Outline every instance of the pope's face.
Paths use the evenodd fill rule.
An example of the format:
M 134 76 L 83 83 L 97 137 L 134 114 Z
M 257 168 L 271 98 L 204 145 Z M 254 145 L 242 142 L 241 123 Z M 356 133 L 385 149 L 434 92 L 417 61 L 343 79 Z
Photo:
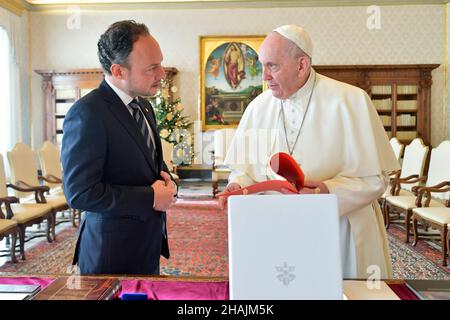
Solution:
M 301 79 L 299 76 L 300 65 L 298 59 L 294 59 L 291 54 L 289 49 L 290 47 L 289 42 L 277 33 L 272 33 L 265 39 L 260 48 L 259 55 L 259 59 L 263 66 L 263 80 L 265 81 L 275 97 L 281 99 L 286 99 L 298 90 Z
M 139 96 L 151 96 L 156 94 L 159 89 L 160 82 L 165 76 L 164 70 L 161 64 L 163 59 L 162 53 L 158 43 L 153 37 L 149 35 L 140 36 L 137 41 L 133 44 L 133 48 L 127 60 L 126 73 L 125 84 L 126 90 L 132 97 Z

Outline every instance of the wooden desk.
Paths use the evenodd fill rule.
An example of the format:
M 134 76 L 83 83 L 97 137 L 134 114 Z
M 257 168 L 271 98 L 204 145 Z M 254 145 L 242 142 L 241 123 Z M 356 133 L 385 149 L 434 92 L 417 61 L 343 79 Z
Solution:
M 89 276 L 89 278 L 117 278 L 121 281 L 122 288 L 119 296 L 124 293 L 133 293 L 137 292 L 142 293 L 146 293 L 150 299 L 155 300 L 229 300 L 228 277 L 189 277 L 155 276 L 151 277 L 145 276 L 106 275 L 104 276 Z M 10 276 L 2 274 L 0 277 L 0 284 L 40 284 L 43 290 L 45 288 L 57 278 L 71 276 L 67 274 L 53 275 L 16 275 Z M 417 300 L 417 297 L 408 289 L 403 280 L 386 280 L 385 283 L 398 295 L 401 300 Z M 88 276 L 79 276 L 82 278 Z

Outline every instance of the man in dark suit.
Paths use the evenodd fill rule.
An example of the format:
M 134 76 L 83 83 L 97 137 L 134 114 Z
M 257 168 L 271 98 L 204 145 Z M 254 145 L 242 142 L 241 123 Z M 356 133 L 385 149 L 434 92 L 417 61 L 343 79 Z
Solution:
M 132 21 L 120 21 L 111 25 L 98 41 L 98 56 L 105 73 L 105 79 L 98 88 L 77 101 L 66 115 L 63 127 L 64 132 L 61 156 L 64 173 L 63 177 L 64 191 L 70 207 L 86 211 L 81 225 L 74 256 L 74 264 L 78 263 L 81 274 L 159 274 L 160 255 L 169 258 L 165 212 L 176 199 L 177 187 L 173 181 L 162 158 L 162 150 L 153 110 L 149 102 L 142 97 L 154 95 L 159 89 L 160 81 L 166 74 L 161 64 L 163 57 L 158 43 L 150 34 L 146 26 Z

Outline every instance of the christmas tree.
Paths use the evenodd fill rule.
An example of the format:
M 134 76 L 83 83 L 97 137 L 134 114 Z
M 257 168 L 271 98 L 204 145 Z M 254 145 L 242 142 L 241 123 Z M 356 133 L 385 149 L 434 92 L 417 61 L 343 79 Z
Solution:
M 167 80 L 163 80 L 161 84 L 161 89 L 156 95 L 150 98 L 153 107 L 155 112 L 158 129 L 160 133 L 161 138 L 174 145 L 174 149 L 173 160 L 175 165 L 190 164 L 194 157 L 192 144 L 189 140 L 190 134 L 188 130 L 193 125 L 188 116 L 182 116 L 183 108 L 180 97 L 171 102 L 169 91 L 170 89 L 173 94 L 177 91 L 177 87 L 171 85 Z

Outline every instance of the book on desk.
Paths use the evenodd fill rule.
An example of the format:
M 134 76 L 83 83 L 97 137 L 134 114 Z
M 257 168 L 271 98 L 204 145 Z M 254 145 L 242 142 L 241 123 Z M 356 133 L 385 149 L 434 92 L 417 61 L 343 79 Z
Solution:
M 32 300 L 111 300 L 117 298 L 121 287 L 120 281 L 116 278 L 106 278 L 82 277 L 74 275 L 74 276 L 58 278 L 36 295 Z
M 41 290 L 41 286 L 37 284 L 0 284 L 0 300 L 27 300 L 31 299 Z
M 406 280 L 405 283 L 408 288 L 421 300 L 450 300 L 450 280 Z

